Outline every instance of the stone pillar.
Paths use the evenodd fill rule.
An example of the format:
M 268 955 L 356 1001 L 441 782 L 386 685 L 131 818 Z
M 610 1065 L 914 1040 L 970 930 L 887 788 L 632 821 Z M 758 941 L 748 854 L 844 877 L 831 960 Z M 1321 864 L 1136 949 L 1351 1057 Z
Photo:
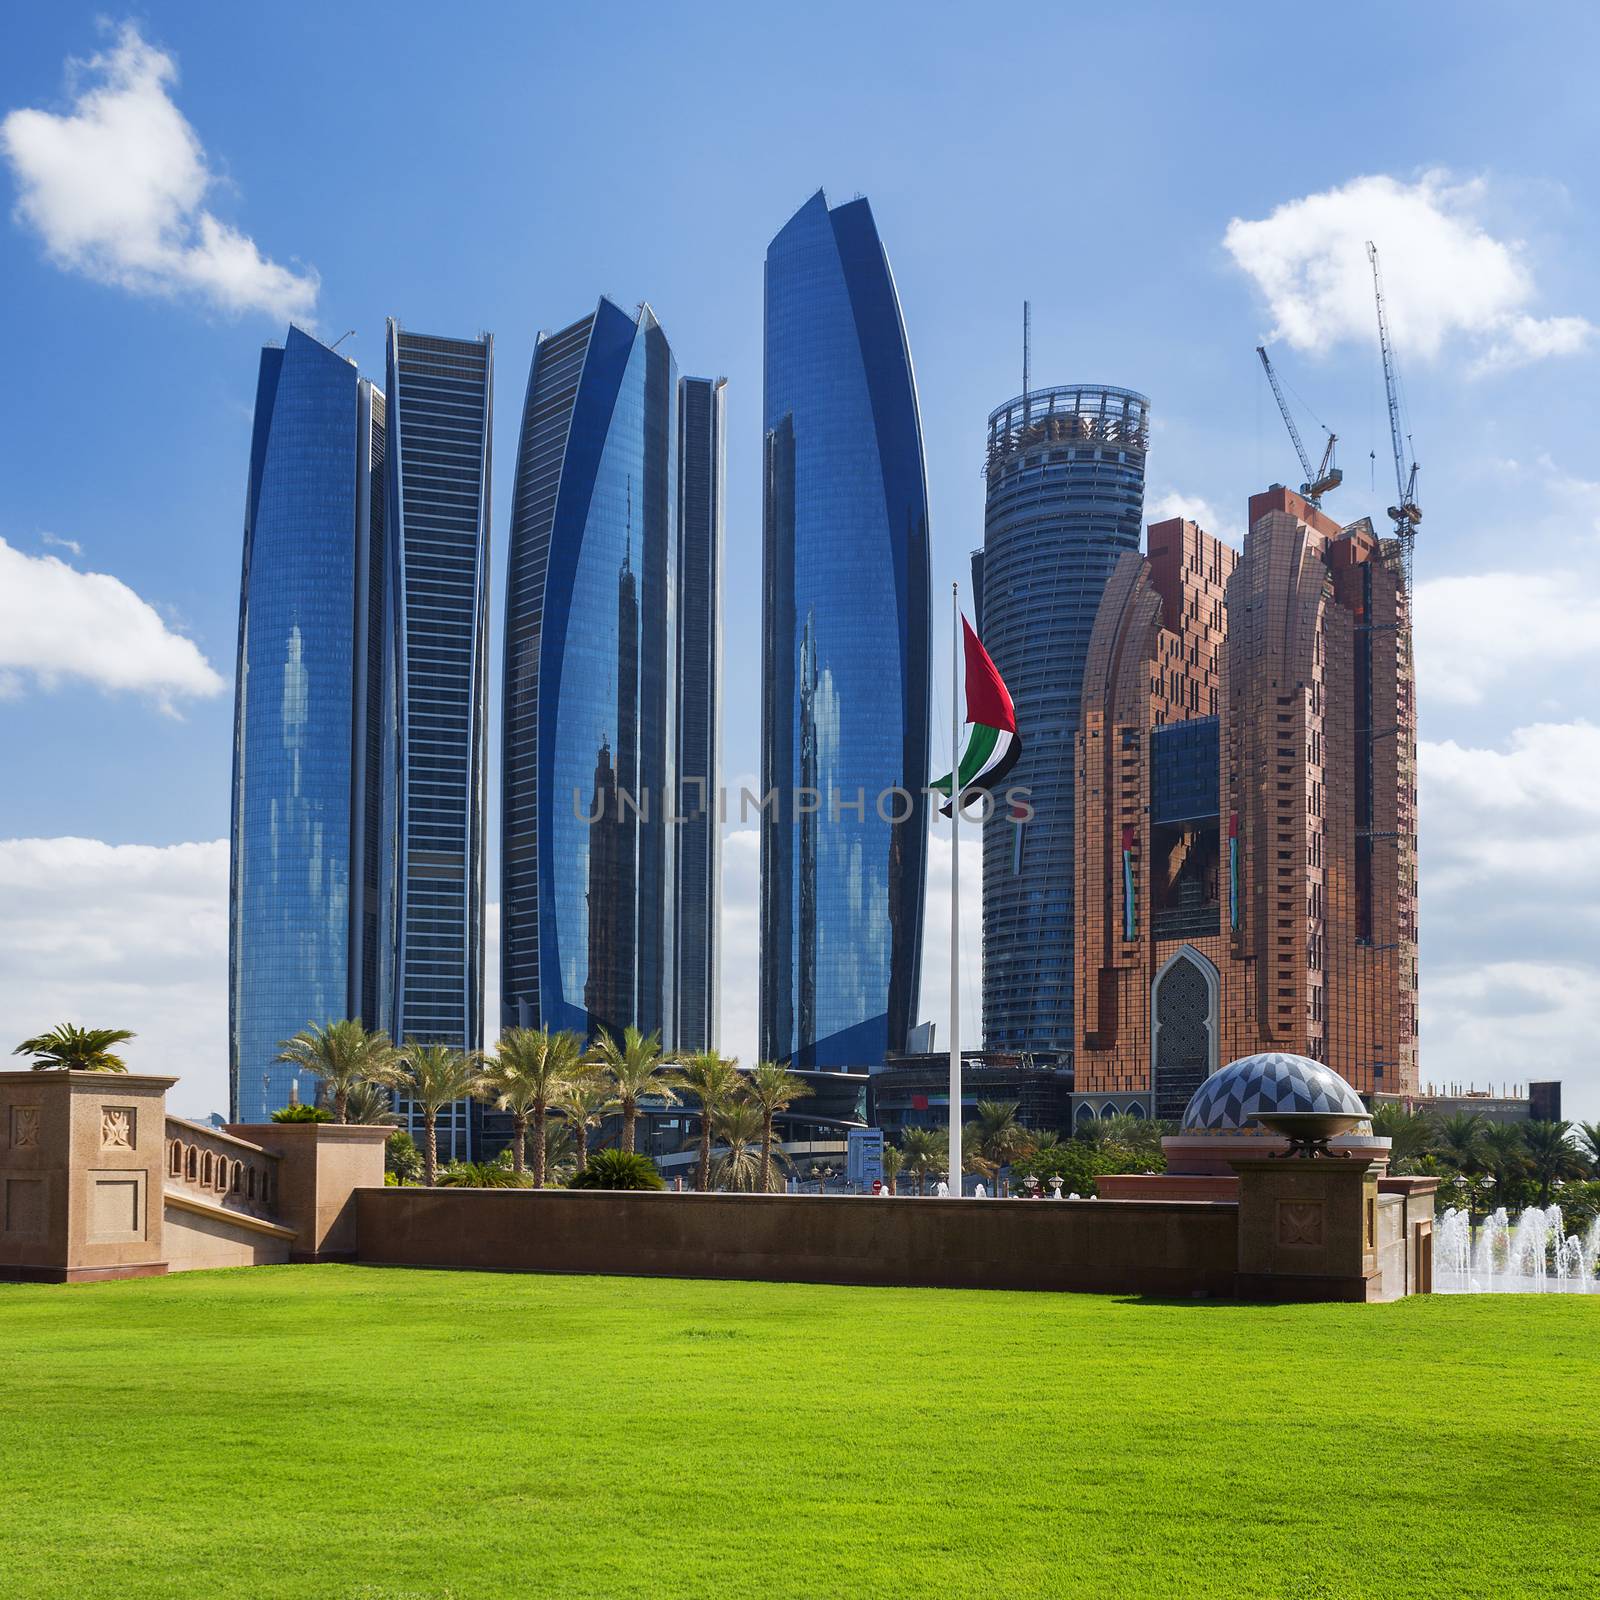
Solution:
M 1238 1257 L 1236 1292 L 1242 1300 L 1365 1301 L 1378 1298 L 1383 1284 L 1377 1257 L 1378 1177 L 1385 1163 L 1378 1160 L 1334 1157 L 1236 1158 L 1229 1163 L 1239 1178 Z
M 0 1072 L 0 1279 L 63 1282 L 164 1274 L 167 1269 L 163 1245 L 165 1094 L 176 1078 L 76 1071 Z
M 229 1126 L 226 1131 L 280 1156 L 275 1211 L 280 1220 L 298 1234 L 290 1255 L 291 1262 L 351 1261 L 356 1255 L 356 1214 L 353 1196 L 356 1188 L 384 1185 L 384 1144 L 393 1127 L 317 1123 L 270 1123 Z

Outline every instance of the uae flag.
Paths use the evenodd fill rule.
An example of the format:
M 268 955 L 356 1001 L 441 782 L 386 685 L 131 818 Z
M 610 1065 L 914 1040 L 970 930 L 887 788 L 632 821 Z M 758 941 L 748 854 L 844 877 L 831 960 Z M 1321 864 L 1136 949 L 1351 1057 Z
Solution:
M 1012 699 L 996 667 L 970 625 L 963 616 L 966 720 L 971 730 L 959 763 L 959 786 L 963 806 L 976 794 L 994 790 L 1014 767 L 1022 752 Z M 929 787 L 948 796 L 951 790 L 951 776 L 947 773 Z M 947 799 L 940 809 L 942 815 L 951 815 L 951 802 Z

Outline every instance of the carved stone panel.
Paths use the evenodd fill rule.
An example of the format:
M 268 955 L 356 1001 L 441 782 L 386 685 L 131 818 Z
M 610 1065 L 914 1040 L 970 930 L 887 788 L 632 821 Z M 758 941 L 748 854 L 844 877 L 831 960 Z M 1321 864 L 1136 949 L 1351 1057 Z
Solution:
M 103 1106 L 101 1122 L 101 1150 L 133 1150 L 136 1143 L 136 1109 L 130 1106 Z
M 40 1118 L 40 1107 L 27 1105 L 15 1105 L 11 1107 L 10 1126 L 10 1147 L 16 1150 L 37 1149 L 39 1144 Z
M 1296 1201 L 1280 1200 L 1277 1209 L 1278 1230 L 1277 1241 L 1281 1247 L 1319 1249 L 1324 1245 L 1324 1204 L 1320 1201 Z

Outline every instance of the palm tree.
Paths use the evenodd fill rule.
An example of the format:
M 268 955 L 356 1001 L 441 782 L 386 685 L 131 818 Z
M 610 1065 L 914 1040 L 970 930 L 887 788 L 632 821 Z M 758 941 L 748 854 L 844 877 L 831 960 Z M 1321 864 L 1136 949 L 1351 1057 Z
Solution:
M 970 1150 L 974 1169 L 993 1179 L 1000 1170 L 1022 1154 L 1028 1143 L 1027 1130 L 1017 1121 L 1018 1103 L 980 1100 L 977 1105 L 977 1117 L 963 1129 L 963 1147 Z
M 1484 1137 L 1485 1122 L 1481 1113 L 1462 1112 L 1452 1115 L 1439 1124 L 1435 1144 L 1436 1153 L 1458 1171 L 1470 1174 L 1482 1169 L 1486 1152 Z
M 897 1191 L 897 1177 L 904 1166 L 906 1159 L 902 1151 L 891 1143 L 885 1142 L 881 1158 L 883 1179 L 887 1185 L 890 1195 L 895 1195 Z
M 511 1171 L 520 1175 L 526 1170 L 526 1142 L 530 1117 L 543 1096 L 547 1108 L 549 1099 L 538 1078 L 526 1071 L 515 1054 L 504 1049 L 505 1041 L 503 1036 L 501 1053 L 487 1059 L 480 1077 L 477 1093 L 481 1098 L 512 1117 L 513 1135 L 510 1147 Z
M 542 1143 L 546 1184 L 564 1188 L 577 1172 L 575 1146 L 572 1129 L 564 1119 L 554 1116 L 546 1122 Z
M 1123 1113 L 1115 1113 L 1098 1119 L 1094 1125 L 1100 1144 L 1114 1147 L 1133 1159 L 1150 1163 L 1161 1154 L 1161 1141 L 1167 1125 L 1155 1120 Z
M 32 1070 L 71 1070 L 123 1073 L 127 1070 L 124 1060 L 112 1052 L 111 1046 L 134 1039 L 136 1034 L 126 1029 L 86 1029 L 64 1022 L 45 1034 L 24 1040 L 13 1049 L 13 1054 L 35 1057 Z
M 546 1132 L 548 1112 L 564 1091 L 569 1080 L 581 1070 L 582 1042 L 575 1032 L 551 1032 L 547 1027 L 538 1029 L 512 1028 L 501 1034 L 487 1086 L 503 1085 L 506 1101 L 502 1108 L 511 1112 L 516 1133 L 515 1142 L 518 1152 L 523 1151 L 531 1122 L 534 1152 L 534 1187 L 544 1187 L 549 1169 Z M 512 1075 L 527 1089 L 512 1092 Z M 520 1113 L 513 1101 L 521 1103 Z
M 769 1192 L 771 1183 L 775 1117 L 809 1092 L 808 1085 L 779 1062 L 762 1062 L 742 1076 L 741 1097 L 759 1112 L 761 1124 L 759 1190 Z
M 354 1125 L 393 1125 L 398 1120 L 393 1111 L 392 1098 L 387 1088 L 380 1084 L 369 1082 L 356 1085 L 349 1091 L 346 1107 L 346 1121 Z
M 1393 1102 L 1386 1102 L 1376 1107 L 1370 1117 L 1374 1135 L 1390 1138 L 1390 1169 L 1397 1173 L 1412 1165 L 1431 1150 L 1437 1142 L 1438 1132 L 1434 1119 L 1425 1111 L 1407 1109 Z
M 1526 1151 L 1529 1171 L 1539 1190 L 1539 1206 L 1546 1207 L 1550 1204 L 1552 1189 L 1559 1181 L 1584 1177 L 1587 1164 L 1571 1139 L 1572 1125 L 1566 1121 L 1530 1121 L 1522 1124 L 1520 1130 Z
M 606 1030 L 601 1029 L 588 1055 L 589 1061 L 600 1068 L 608 1080 L 622 1118 L 621 1151 L 632 1154 L 635 1149 L 635 1127 L 641 1100 L 647 1097 L 659 1097 L 672 1104 L 676 1096 L 666 1079 L 659 1075 L 665 1063 L 658 1032 L 644 1035 L 630 1025 L 625 1029 L 620 1046 Z
M 295 1065 L 319 1078 L 332 1100 L 335 1123 L 346 1124 L 350 1091 L 360 1084 L 393 1084 L 398 1070 L 398 1055 L 387 1033 L 381 1030 L 369 1034 L 360 1020 L 347 1018 L 320 1025 L 312 1023 L 288 1040 L 281 1042 L 276 1060 Z
M 1600 1122 L 1578 1122 L 1575 1126 L 1581 1140 L 1587 1148 L 1586 1152 L 1592 1168 L 1592 1175 L 1600 1179 Z
M 576 1148 L 577 1170 L 581 1173 L 587 1168 L 589 1133 L 601 1125 L 607 1112 L 616 1107 L 610 1085 L 601 1075 L 591 1073 L 569 1079 L 555 1104 L 573 1132 Z
M 423 1044 L 409 1038 L 401 1050 L 401 1065 L 395 1085 L 409 1102 L 423 1113 L 425 1133 L 424 1157 L 426 1186 L 435 1187 L 438 1171 L 436 1122 L 438 1113 L 448 1105 L 475 1094 L 480 1083 L 481 1059 L 475 1052 L 464 1052 L 444 1044 Z
M 947 1144 L 937 1130 L 913 1126 L 902 1129 L 900 1148 L 903 1154 L 905 1169 L 917 1179 L 917 1196 L 924 1197 L 926 1181 L 931 1174 L 942 1169 L 947 1160 Z
M 1503 1203 L 1511 1204 L 1516 1197 L 1506 1195 L 1508 1190 L 1526 1176 L 1528 1168 L 1528 1154 L 1520 1127 L 1514 1124 L 1490 1123 L 1482 1129 L 1483 1162 L 1494 1177 Z
M 677 1064 L 677 1070 L 669 1081 L 676 1095 L 692 1095 L 700 1111 L 696 1187 L 703 1191 L 710 1185 L 711 1153 L 714 1118 L 738 1091 L 741 1077 L 736 1058 L 727 1058 L 711 1050 L 685 1056 Z
M 762 1146 L 767 1126 L 762 1111 L 754 1102 L 741 1098 L 728 1098 L 712 1116 L 716 1138 L 727 1147 L 715 1164 L 713 1175 L 717 1186 L 739 1192 L 770 1192 L 782 1182 L 772 1164 L 770 1147 Z M 779 1161 L 785 1160 L 780 1150 Z

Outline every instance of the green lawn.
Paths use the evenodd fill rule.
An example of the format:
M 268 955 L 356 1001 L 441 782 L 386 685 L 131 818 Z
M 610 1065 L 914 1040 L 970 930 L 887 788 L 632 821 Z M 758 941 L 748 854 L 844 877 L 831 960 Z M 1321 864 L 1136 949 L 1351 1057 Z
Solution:
M 0 1286 L 0 1596 L 278 1596 L 583 1596 L 781 1600 L 1007 1600 L 1021 1596 L 1592 1596 L 1600 1591 L 1600 1298 L 1436 1298 L 1383 1307 L 1251 1307 L 1094 1297 L 290 1267 L 65 1288 Z

